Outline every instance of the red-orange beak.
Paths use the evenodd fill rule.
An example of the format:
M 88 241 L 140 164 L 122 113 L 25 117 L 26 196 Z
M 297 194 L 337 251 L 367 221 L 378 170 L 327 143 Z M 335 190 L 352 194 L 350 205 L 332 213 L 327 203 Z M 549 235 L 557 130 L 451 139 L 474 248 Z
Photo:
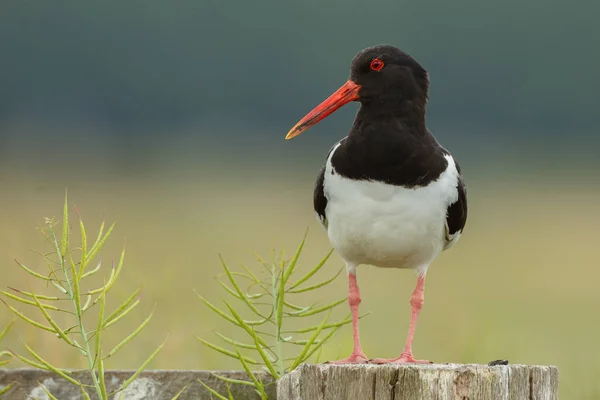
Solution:
M 328 98 L 316 107 L 298 122 L 287 134 L 285 139 L 290 139 L 302 133 L 344 105 L 359 98 L 358 91 L 362 87 L 351 80 L 349 80 Z

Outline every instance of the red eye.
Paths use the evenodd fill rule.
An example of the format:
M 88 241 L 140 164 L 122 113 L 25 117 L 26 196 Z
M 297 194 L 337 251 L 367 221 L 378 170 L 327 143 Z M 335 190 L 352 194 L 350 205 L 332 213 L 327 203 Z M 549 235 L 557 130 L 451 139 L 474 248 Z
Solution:
M 375 71 L 380 71 L 384 66 L 384 62 L 381 60 L 377 58 L 376 58 L 372 60 L 370 64 L 370 68 Z

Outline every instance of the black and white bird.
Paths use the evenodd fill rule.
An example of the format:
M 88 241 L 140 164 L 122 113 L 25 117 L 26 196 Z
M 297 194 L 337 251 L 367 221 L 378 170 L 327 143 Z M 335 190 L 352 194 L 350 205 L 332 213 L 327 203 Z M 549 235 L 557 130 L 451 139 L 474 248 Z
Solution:
M 451 247 L 459 240 L 467 219 L 466 191 L 458 163 L 426 127 L 425 118 L 429 84 L 428 73 L 415 59 L 393 46 L 381 45 L 364 49 L 356 55 L 352 62 L 349 80 L 334 93 L 298 122 L 287 134 L 286 139 L 295 137 L 352 100 L 361 103 L 349 134 L 331 148 L 317 180 L 314 192 L 314 208 L 335 250 L 345 262 L 349 280 L 349 303 L 353 319 L 354 349 L 349 357 L 333 363 L 429 363 L 429 361 L 414 359 L 412 345 L 418 316 L 424 300 L 424 282 L 429 265 L 443 251 Z M 416 287 L 411 297 L 412 315 L 405 347 L 398 358 L 368 360 L 360 344 L 358 322 L 358 308 L 361 300 L 356 278 L 356 269 L 361 263 L 386 268 L 415 269 L 418 276 Z

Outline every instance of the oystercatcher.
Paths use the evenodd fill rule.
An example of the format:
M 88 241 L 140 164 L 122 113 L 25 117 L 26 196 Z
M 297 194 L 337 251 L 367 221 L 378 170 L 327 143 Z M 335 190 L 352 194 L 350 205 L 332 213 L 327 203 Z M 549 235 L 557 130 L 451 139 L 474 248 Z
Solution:
M 431 363 L 425 360 L 416 360 L 413 355 L 412 346 L 418 316 L 424 301 L 424 286 L 426 273 L 431 262 L 443 251 L 451 247 L 459 240 L 467 219 L 466 191 L 458 163 L 426 127 L 425 118 L 429 84 L 428 73 L 415 59 L 397 48 L 389 45 L 381 45 L 363 49 L 353 59 L 348 81 L 329 97 L 304 117 L 287 133 L 286 140 L 295 137 L 351 101 L 358 101 L 360 106 L 349 134 L 332 147 L 318 176 L 314 192 L 314 208 L 334 248 L 345 262 L 349 280 L 348 300 L 352 314 L 354 346 L 352 354 L 347 358 L 332 363 Z M 398 358 L 369 360 L 362 350 L 359 337 L 358 311 L 361 300 L 355 270 L 361 263 L 386 268 L 409 268 L 417 271 L 417 285 L 410 299 L 412 314 L 405 347 Z

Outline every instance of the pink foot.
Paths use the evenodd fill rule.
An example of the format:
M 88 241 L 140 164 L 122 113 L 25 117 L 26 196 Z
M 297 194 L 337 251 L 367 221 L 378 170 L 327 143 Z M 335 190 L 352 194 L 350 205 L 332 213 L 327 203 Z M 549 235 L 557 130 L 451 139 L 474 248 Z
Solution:
M 430 364 L 433 362 L 426 360 L 416 360 L 412 354 L 408 354 L 402 353 L 399 358 L 388 359 L 378 358 L 370 360 L 369 362 L 375 364 L 379 364 L 398 363 L 402 364 L 406 363 L 425 364 Z
M 359 353 L 354 353 L 352 354 L 348 357 L 344 359 L 335 361 L 329 361 L 325 363 L 327 364 L 361 364 L 365 363 L 365 364 L 369 362 L 368 358 L 364 355 L 365 354 L 361 352 Z

